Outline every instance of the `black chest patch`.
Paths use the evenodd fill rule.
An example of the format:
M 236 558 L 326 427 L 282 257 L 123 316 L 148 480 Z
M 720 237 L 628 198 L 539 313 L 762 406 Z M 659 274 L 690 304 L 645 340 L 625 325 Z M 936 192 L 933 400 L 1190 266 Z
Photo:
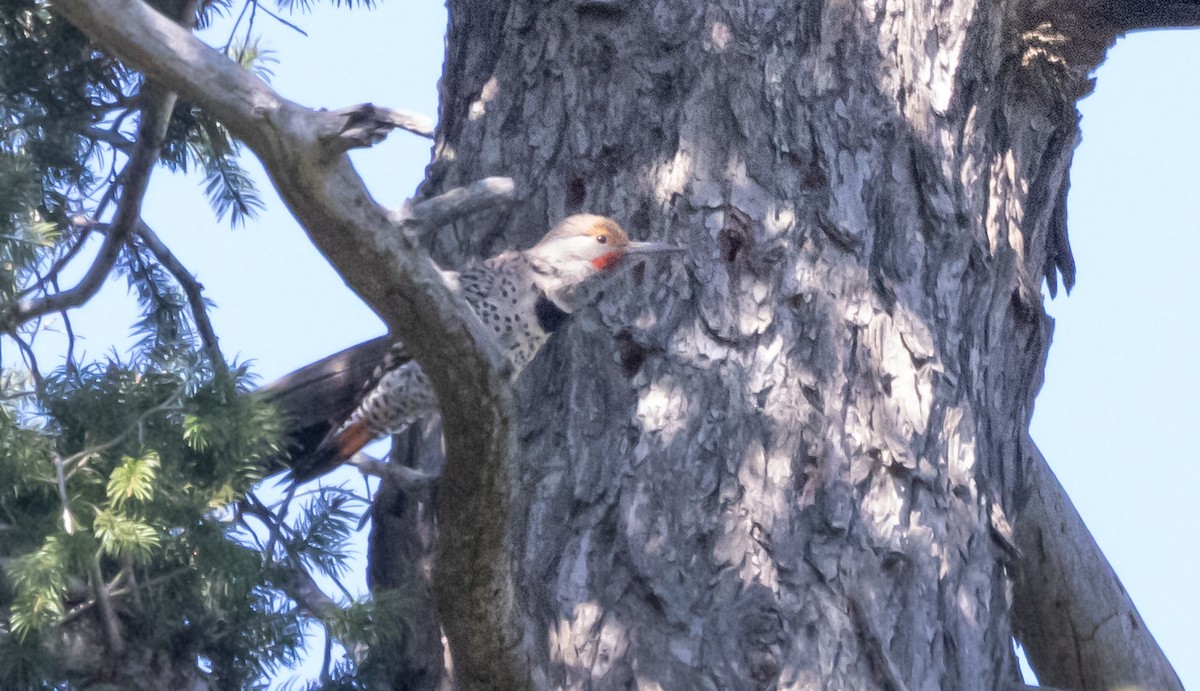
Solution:
M 570 313 L 563 310 L 543 294 L 538 299 L 535 305 L 535 312 L 538 323 L 542 330 L 548 333 L 553 332 L 562 326 L 570 316 Z

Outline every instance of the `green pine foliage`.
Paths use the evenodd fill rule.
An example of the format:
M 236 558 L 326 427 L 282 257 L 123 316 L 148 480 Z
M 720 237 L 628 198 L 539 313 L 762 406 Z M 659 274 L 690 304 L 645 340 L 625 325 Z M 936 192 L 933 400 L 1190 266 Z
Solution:
M 300 643 L 298 613 L 277 604 L 282 597 L 259 552 L 231 538 L 226 506 L 244 497 L 279 451 L 279 429 L 271 411 L 245 392 L 245 368 L 235 368 L 233 387 L 196 373 L 113 361 L 55 373 L 44 382 L 45 424 L 34 430 L 11 405 L 3 409 L 3 451 L 0 455 L 0 507 L 7 529 L 0 533 L 0 553 L 15 555 L 8 566 L 10 647 L 20 648 L 21 669 L 12 669 L 0 657 L 0 688 L 16 688 L 30 661 L 47 651 L 45 640 L 53 628 L 93 614 L 96 587 L 108 589 L 130 642 L 206 660 L 222 679 L 254 680 L 277 664 L 292 660 Z
M 253 379 L 245 364 L 227 364 L 200 336 L 197 318 L 213 305 L 191 304 L 180 277 L 162 263 L 147 239 L 134 233 L 122 247 L 112 272 L 123 277 L 139 310 L 131 352 L 78 363 L 71 345 L 54 371 L 41 372 L 34 343 L 49 323 L 6 321 L 16 305 L 66 289 L 57 279 L 64 266 L 86 266 L 123 194 L 120 173 L 137 135 L 142 78 L 91 47 L 81 33 L 50 12 L 48 0 L 0 0 L 0 689 L 122 687 L 112 659 L 114 629 L 124 647 L 163 664 L 189 668 L 224 688 L 254 688 L 297 660 L 312 624 L 359 653 L 380 645 L 392 656 L 405 645 L 403 599 L 354 603 L 348 593 L 318 612 L 300 605 L 296 596 L 297 570 L 339 578 L 348 568 L 347 543 L 366 507 L 360 496 L 332 487 L 265 506 L 254 493 L 266 474 L 282 467 L 284 425 L 269 406 L 252 395 Z M 258 193 L 240 162 L 240 144 L 201 108 L 179 101 L 160 150 L 160 173 L 198 171 L 215 216 L 243 226 L 263 207 Z M 225 52 L 266 79 L 275 58 L 252 37 L 255 11 L 288 24 L 261 4 L 239 0 L 208 0 L 201 4 L 200 26 L 224 19 L 235 23 Z M 362 688 L 381 665 L 364 653 L 333 665 L 324 676 L 326 688 Z M 310 0 L 273 0 L 277 11 L 306 11 Z M 69 313 L 53 319 L 73 345 Z M 174 0 L 154 0 L 151 4 L 168 13 L 180 4 Z M 370 0 L 333 0 L 336 5 L 370 7 Z

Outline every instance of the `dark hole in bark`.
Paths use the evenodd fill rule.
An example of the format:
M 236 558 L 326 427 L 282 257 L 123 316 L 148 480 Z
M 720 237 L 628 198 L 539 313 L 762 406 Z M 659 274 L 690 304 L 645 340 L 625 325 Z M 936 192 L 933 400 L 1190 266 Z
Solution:
M 581 15 L 596 15 L 600 17 L 615 18 L 615 16 L 624 14 L 628 6 L 628 0 L 575 0 L 576 11 Z
M 566 191 L 566 207 L 569 212 L 574 213 L 581 209 L 586 198 L 586 185 L 582 178 L 576 177 L 569 181 Z
M 750 246 L 752 239 L 749 218 L 738 210 L 734 209 L 727 214 L 725 224 L 718 236 L 718 241 L 722 259 L 727 263 L 733 263 L 741 252 Z
M 631 378 L 639 372 L 649 353 L 648 349 L 635 341 L 628 330 L 622 330 L 616 337 L 620 361 L 623 371 L 627 378 Z

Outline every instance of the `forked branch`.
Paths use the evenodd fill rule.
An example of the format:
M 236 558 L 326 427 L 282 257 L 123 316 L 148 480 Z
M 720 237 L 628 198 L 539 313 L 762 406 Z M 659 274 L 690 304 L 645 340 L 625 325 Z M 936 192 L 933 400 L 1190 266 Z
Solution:
M 515 404 L 503 356 L 461 296 L 450 290 L 437 266 L 409 233 L 398 233 L 394 217 L 374 201 L 343 151 L 345 145 L 329 146 L 331 132 L 340 138 L 348 125 L 345 114 L 312 110 L 286 100 L 251 72 L 240 67 L 139 0 L 58 0 L 53 8 L 101 46 L 154 80 L 168 85 L 215 117 L 259 156 L 285 202 L 316 245 L 353 288 L 409 347 L 433 382 L 443 408 L 448 458 L 441 488 L 441 541 L 437 565 L 440 592 L 456 594 L 439 602 L 459 682 L 468 687 L 517 689 L 529 686 L 529 668 L 509 561 L 511 500 L 515 475 Z M 379 129 L 354 125 L 349 129 L 359 141 L 369 141 Z

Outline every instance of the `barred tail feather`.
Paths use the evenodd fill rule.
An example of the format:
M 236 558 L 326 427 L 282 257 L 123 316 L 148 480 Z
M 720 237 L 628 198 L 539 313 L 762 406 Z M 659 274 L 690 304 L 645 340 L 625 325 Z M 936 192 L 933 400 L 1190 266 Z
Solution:
M 364 419 L 360 419 L 346 426 L 334 434 L 327 436 L 313 452 L 305 457 L 297 459 L 293 464 L 291 473 L 295 482 L 304 482 L 329 472 L 348 460 L 368 444 L 375 440 L 377 436 Z

